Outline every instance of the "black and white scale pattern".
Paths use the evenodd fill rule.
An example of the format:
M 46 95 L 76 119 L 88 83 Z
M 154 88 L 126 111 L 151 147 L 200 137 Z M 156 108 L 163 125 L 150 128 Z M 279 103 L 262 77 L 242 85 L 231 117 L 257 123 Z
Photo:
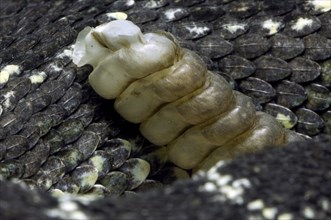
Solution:
M 42 191 L 31 191 L 24 185 L 0 181 L 0 213 L 1 219 L 29 219 L 85 219 L 118 219 L 123 220 L 164 219 L 178 219 L 182 220 L 195 219 L 207 220 L 220 219 L 256 220 L 273 219 L 281 220 L 330 219 L 331 215 L 331 195 L 330 188 L 331 184 L 330 163 L 331 152 L 329 143 L 329 139 L 323 140 L 319 139 L 319 143 L 309 142 L 300 145 L 292 144 L 285 148 L 266 151 L 238 159 L 228 164 L 218 164 L 207 173 L 196 176 L 193 180 L 177 182 L 165 188 L 134 195 L 128 194 L 123 198 L 112 198 L 96 199 L 92 197 L 63 196 L 55 198 Z
M 247 0 L 243 1 L 225 0 L 156 0 L 58 1 L 6 1 L 0 1 L 0 172 L 3 180 L 17 178 L 31 186 L 44 190 L 60 189 L 72 193 L 85 193 L 92 189 L 98 194 L 108 194 L 111 188 L 115 194 L 132 194 L 135 187 L 157 188 L 164 183 L 171 182 L 176 169 L 164 160 L 156 160 L 154 155 L 160 155 L 161 149 L 156 152 L 142 151 L 144 143 L 135 126 L 124 121 L 113 111 L 111 102 L 103 100 L 92 91 L 86 80 L 92 69 L 88 65 L 78 69 L 71 61 L 72 46 L 79 31 L 86 26 L 94 26 L 125 16 L 141 27 L 143 31 L 166 30 L 178 37 L 182 46 L 194 50 L 202 56 L 210 69 L 226 77 L 235 88 L 252 97 L 258 109 L 265 111 L 279 119 L 287 127 L 308 136 L 331 135 L 331 19 L 331 0 L 292 0 L 284 2 L 267 0 Z M 286 162 L 287 154 L 293 153 L 304 160 L 306 155 L 314 155 L 314 149 L 305 147 L 306 154 L 296 145 L 293 150 L 280 150 L 274 160 L 250 159 L 256 162 L 251 168 L 266 169 L 263 175 L 257 174 L 257 180 L 249 180 L 253 189 L 251 198 L 256 197 L 256 206 L 271 208 L 267 213 L 278 213 L 273 217 L 296 210 L 303 219 L 302 210 L 285 202 L 277 212 L 264 199 L 266 195 L 259 197 L 258 189 L 263 181 L 267 181 L 273 166 L 283 169 L 294 163 L 303 170 L 303 176 L 290 178 L 285 194 L 305 185 L 300 179 L 313 175 L 304 168 L 306 163 Z M 313 174 L 322 180 L 321 188 L 330 186 L 330 176 L 324 164 L 314 157 L 312 169 L 326 172 Z M 141 167 L 140 159 L 152 163 L 151 173 L 144 182 L 145 174 L 134 178 L 131 167 Z M 251 219 L 266 217 L 260 208 L 255 208 Z M 316 144 L 318 158 L 323 156 L 319 146 L 330 146 L 328 138 L 323 144 Z M 180 185 L 175 193 L 186 195 L 191 192 Z M 235 214 L 232 206 L 225 206 L 224 216 Z M 116 188 L 110 181 L 113 176 L 124 184 Z M 223 190 L 221 185 L 201 185 L 208 189 Z M 321 207 L 330 207 L 330 200 L 321 200 Z M 267 193 L 275 196 L 280 193 L 271 187 Z M 238 176 L 245 176 L 246 169 L 240 168 Z M 305 214 L 320 212 L 311 207 Z M 192 191 L 192 196 L 196 195 L 199 204 L 200 193 Z M 112 166 L 102 163 L 105 159 L 112 162 Z M 287 198 L 302 198 L 289 193 Z M 5 181 L 3 190 L 12 186 Z M 186 184 L 200 184 L 195 179 Z M 321 196 L 331 197 L 321 190 Z M 330 153 L 325 153 L 325 159 L 330 158 Z M 236 179 L 232 176 L 229 184 Z M 84 175 L 94 178 L 84 179 Z M 283 178 L 281 172 L 276 175 Z M 182 200 L 174 197 L 176 201 Z

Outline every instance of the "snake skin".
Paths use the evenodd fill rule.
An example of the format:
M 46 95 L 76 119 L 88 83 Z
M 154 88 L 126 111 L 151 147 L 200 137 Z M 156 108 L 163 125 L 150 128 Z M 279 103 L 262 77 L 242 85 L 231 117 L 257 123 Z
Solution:
M 300 145 L 292 144 L 287 147 L 274 149 L 258 153 L 232 162 L 228 164 L 220 164 L 204 175 L 199 176 L 190 181 L 177 182 L 168 187 L 135 195 L 130 194 L 123 198 L 112 198 L 96 199 L 89 197 L 65 197 L 55 198 L 42 191 L 32 191 L 23 185 L 0 181 L 0 215 L 1 219 L 30 219 L 118 219 L 122 220 L 165 219 L 178 219 L 182 220 L 195 219 L 207 220 L 220 219 L 236 219 L 240 220 L 253 219 L 301 220 L 306 219 L 330 219 L 331 215 L 330 209 L 331 185 L 330 164 L 331 150 L 327 139 L 317 142 L 309 142 Z
M 118 154 L 114 160 L 122 165 L 130 159 L 141 158 L 148 161 L 149 150 L 142 151 L 142 145 L 148 145 L 140 136 L 136 127 L 120 118 L 112 107 L 113 103 L 102 99 L 92 91 L 87 82 L 87 77 L 92 69 L 89 65 L 78 69 L 71 61 L 71 47 L 78 33 L 86 26 L 94 26 L 113 20 L 116 12 L 123 12 L 145 32 L 160 30 L 169 31 L 179 39 L 182 46 L 195 51 L 201 55 L 210 69 L 224 76 L 234 88 L 252 97 L 257 108 L 274 116 L 286 126 L 304 135 L 312 137 L 331 134 L 331 11 L 318 11 L 309 1 L 292 0 L 284 2 L 265 0 L 247 0 L 243 1 L 221 0 L 173 0 L 135 1 L 131 0 L 81 1 L 13 1 L 5 0 L 0 3 L 0 132 L 0 173 L 3 179 L 19 178 L 32 186 L 50 191 L 62 179 L 70 179 L 82 170 L 92 174 L 96 172 L 91 164 L 86 163 L 92 156 L 103 155 L 108 146 L 116 147 L 122 152 L 125 147 L 122 141 L 127 140 L 131 143 L 131 154 Z M 175 168 L 164 161 L 150 161 L 153 170 L 144 183 L 147 188 L 159 187 L 161 183 L 171 183 L 175 178 Z M 75 153 L 80 156 L 74 164 L 67 163 L 65 159 Z M 123 172 L 118 165 L 105 171 Z M 302 28 L 298 27 L 298 21 L 305 21 L 309 24 Z M 130 193 L 131 189 L 126 188 L 118 191 Z M 98 173 L 96 178 L 101 178 L 102 174 Z M 86 150 L 85 146 L 93 146 Z

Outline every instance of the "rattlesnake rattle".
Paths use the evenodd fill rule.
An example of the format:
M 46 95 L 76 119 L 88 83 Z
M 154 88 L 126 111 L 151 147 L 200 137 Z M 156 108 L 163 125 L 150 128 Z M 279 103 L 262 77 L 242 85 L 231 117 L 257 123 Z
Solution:
M 223 77 L 208 70 L 200 57 L 192 51 L 180 47 L 174 36 L 166 32 L 161 32 L 143 34 L 138 26 L 127 20 L 115 20 L 95 28 L 87 27 L 78 34 L 73 53 L 73 62 L 79 67 L 89 63 L 94 69 L 89 78 L 89 82 L 94 90 L 102 97 L 106 99 L 116 99 L 114 107 L 121 116 L 128 121 L 135 123 L 140 123 L 140 130 L 144 137 L 152 143 L 159 146 L 167 145 L 168 159 L 182 169 L 207 170 L 220 160 L 231 160 L 242 154 L 258 151 L 266 146 L 279 146 L 288 142 L 305 140 L 301 135 L 286 129 L 273 117 L 265 113 L 256 111 L 253 103 L 250 98 L 240 92 L 234 91 Z

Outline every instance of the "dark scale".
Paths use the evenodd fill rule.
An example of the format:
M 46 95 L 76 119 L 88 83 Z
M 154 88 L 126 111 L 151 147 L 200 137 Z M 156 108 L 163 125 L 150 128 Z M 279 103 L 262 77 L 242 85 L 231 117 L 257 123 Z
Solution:
M 59 158 L 55 156 L 50 156 L 46 162 L 41 166 L 41 168 L 38 172 L 33 178 L 37 181 L 37 183 L 42 189 L 47 190 L 54 184 L 58 182 L 64 175 L 65 173 L 65 166 L 62 160 Z
M 83 161 L 84 157 L 83 153 L 81 153 L 78 149 L 73 147 L 74 146 L 69 146 L 64 149 L 60 150 L 56 155 L 62 160 L 65 166 L 65 172 L 69 172 L 73 170 Z
M 250 61 L 242 57 L 234 55 L 230 55 L 219 60 L 218 63 L 220 70 L 226 73 L 232 77 L 234 79 L 241 79 L 246 78 L 254 73 L 256 69 L 256 67 L 253 62 Z
M 141 10 L 137 11 L 134 11 L 128 15 L 128 19 L 137 21 L 137 23 L 141 24 L 145 24 L 144 23 L 156 20 L 158 17 L 158 13 L 156 11 L 150 10 Z
M 105 177 L 100 180 L 100 183 L 106 187 L 109 191 L 110 195 L 117 196 L 123 194 L 127 187 L 127 175 L 122 172 L 116 171 L 111 171 L 113 172 L 109 172 Z
M 324 122 L 322 118 L 317 114 L 313 111 L 306 108 L 300 108 L 294 113 L 297 115 L 298 119 L 298 124 L 296 128 L 297 131 L 304 134 L 311 136 L 317 135 L 317 134 L 321 132 L 324 127 Z
M 330 107 L 331 101 L 331 94 L 329 90 L 325 87 L 321 85 L 313 83 L 306 87 L 306 90 L 305 88 L 308 98 L 307 102 L 305 105 L 307 108 L 316 111 L 321 111 L 326 110 Z
M 322 117 L 325 123 L 325 126 L 323 132 L 326 134 L 331 134 L 331 110 L 329 110 L 327 111 L 323 113 L 322 112 Z
M 34 156 L 35 157 L 40 159 L 41 160 L 41 164 L 45 163 L 48 159 L 50 155 L 50 150 L 49 145 L 45 144 L 42 140 L 39 140 L 36 144 L 30 151 Z
M 63 108 L 66 112 L 67 115 L 71 115 L 79 106 L 81 102 L 82 98 L 81 89 L 81 85 L 79 84 L 75 84 L 69 88 L 66 92 L 60 99 L 57 103 L 58 104 L 63 107 Z
M 119 128 L 114 127 L 110 127 L 106 122 L 100 122 L 96 123 L 90 123 L 86 129 L 88 131 L 90 131 L 96 134 L 100 137 L 100 145 L 102 145 L 109 139 L 118 135 L 120 131 Z
M 61 136 L 63 137 L 65 144 L 67 144 L 71 143 L 79 138 L 82 134 L 84 130 L 84 127 L 81 121 L 76 119 L 70 119 L 66 121 L 59 125 L 58 130 Z
M 266 0 L 264 1 L 263 2 L 263 9 L 264 9 L 266 14 L 271 14 L 275 16 L 282 15 L 291 11 L 295 6 L 295 0 L 281 1 L 270 1 Z
M 28 149 L 29 147 L 27 138 L 23 137 L 25 136 L 17 135 L 13 135 L 8 137 L 1 143 L 1 147 L 3 150 L 4 148 L 6 153 L 4 159 L 7 160 L 13 159 L 18 157 L 25 153 Z
M 191 7 L 190 10 L 190 15 L 193 21 L 194 20 L 198 20 L 204 22 L 210 22 L 224 15 L 225 13 L 222 7 L 213 6 L 211 7 L 205 6 L 201 6 L 199 7 Z
M 72 68 L 64 68 L 62 72 L 57 79 L 57 81 L 61 82 L 62 84 L 63 82 L 67 90 L 70 86 L 71 86 L 75 79 L 76 75 L 76 70 Z
M 203 38 L 196 41 L 196 48 L 198 53 L 202 56 L 206 56 L 212 59 L 217 59 L 225 56 L 229 54 L 233 51 L 233 45 L 229 42 L 217 36 L 213 37 L 214 36 L 207 36 Z
M 32 70 L 38 68 L 41 63 L 35 62 L 38 60 L 42 60 L 47 58 L 42 55 L 43 54 L 39 54 L 35 53 L 34 49 L 31 49 L 24 54 L 17 56 L 18 57 L 14 60 L 25 70 Z M 14 52 L 15 54 L 15 51 Z
M 86 127 L 90 124 L 93 119 L 94 113 L 94 109 L 96 109 L 92 106 L 87 104 L 81 104 L 75 112 L 69 116 L 69 119 L 77 119 L 81 120 L 81 121 L 84 125 L 84 127 Z
M 318 31 L 319 34 L 326 37 L 326 38 L 331 39 L 331 14 L 330 12 L 328 13 L 324 13 L 319 16 L 318 15 L 318 19 L 322 22 L 321 27 Z
M 284 60 L 288 60 L 293 58 L 297 56 L 302 53 L 305 49 L 305 47 L 303 41 L 299 38 L 292 38 L 292 37 L 281 34 L 275 34 L 275 35 L 271 37 L 271 43 L 272 45 L 271 50 L 271 54 L 276 57 Z
M 284 79 L 290 75 L 291 73 L 291 69 L 287 62 L 281 59 L 271 56 L 262 56 L 255 60 L 256 70 L 253 76 L 259 78 L 268 82 L 278 81 Z
M 23 127 L 24 125 L 22 124 L 20 119 L 19 116 L 13 113 L 6 113 L 8 114 L 3 114 L 0 119 L 0 139 L 3 139 L 9 135 L 13 135 L 20 131 Z
M 262 55 L 267 52 L 270 48 L 271 45 L 268 39 L 256 34 L 248 34 L 250 35 L 245 35 L 240 37 L 236 39 L 234 44 L 235 54 L 243 57 L 247 59 L 250 59 L 255 58 Z
M 21 160 L 23 162 L 25 169 L 24 169 L 25 171 L 23 175 L 23 178 L 28 178 L 32 176 L 38 172 L 40 168 L 42 163 L 41 158 L 37 156 L 33 153 L 30 151 L 20 157 L 19 160 Z
M 29 147 L 30 149 L 34 147 L 36 145 L 40 138 L 40 128 L 35 126 L 29 126 L 29 124 L 24 124 L 24 126 L 20 132 L 19 131 L 19 135 L 21 135 L 27 138 L 28 138 Z
M 183 0 L 169 0 L 170 4 L 176 5 L 177 6 L 190 7 L 197 4 L 201 3 L 205 0 L 193 0 L 189 1 Z
M 6 48 L 14 42 L 15 38 L 12 36 L 5 35 L 1 38 L 0 43 L 0 48 Z M 4 58 L 3 56 L 2 59 Z
M 61 81 L 48 81 L 46 82 L 40 86 L 40 91 L 44 94 L 46 94 L 50 96 L 51 98 L 51 103 L 55 103 L 58 99 L 62 97 L 66 91 L 66 89 L 65 84 Z
M 26 124 L 25 128 L 29 129 L 30 128 L 35 127 L 39 128 L 39 135 L 42 136 L 43 136 L 49 132 L 52 127 L 52 120 L 50 116 L 42 112 L 41 112 L 34 114 Z
M 70 193 L 74 194 L 78 193 L 79 189 L 78 183 L 72 178 L 70 176 L 66 175 L 58 182 L 54 185 L 54 188 L 61 190 L 61 191 Z
M 219 5 L 226 4 L 233 1 L 234 0 L 207 0 L 207 2 L 213 5 Z
M 64 141 L 61 135 L 57 131 L 52 129 L 43 139 L 44 143 L 50 150 L 49 154 L 53 154 L 61 150 L 64 146 Z
M 61 105 L 57 104 L 51 104 L 45 109 L 44 109 L 43 113 L 48 115 L 51 119 L 51 123 L 52 127 L 59 125 L 64 119 L 67 115 L 67 113 L 63 107 Z
M 276 92 L 272 86 L 268 83 L 260 79 L 254 77 L 250 77 L 244 81 L 242 81 L 239 85 L 240 90 L 247 95 L 248 95 L 253 98 L 256 102 L 262 104 L 270 101 L 276 96 Z
M 62 27 L 58 33 L 52 36 L 53 43 L 57 45 L 59 45 L 63 47 L 66 46 L 71 43 L 74 39 L 77 33 L 77 32 L 70 27 L 68 26 L 64 27 Z M 44 49 L 54 49 L 56 48 L 50 47 Z M 54 52 L 56 52 L 55 50 Z
M 292 73 L 290 77 L 291 81 L 298 83 L 304 83 L 312 81 L 316 79 L 320 74 L 321 67 L 320 67 L 318 63 L 309 59 L 298 57 L 289 62 L 289 64 L 292 70 Z
M 152 22 L 145 23 L 141 25 L 141 28 L 144 30 L 154 32 L 152 31 L 163 30 L 168 30 L 172 25 L 168 23 L 164 22 L 160 23 L 152 21 Z
M 321 67 L 321 82 L 322 80 L 321 84 L 329 88 L 330 90 L 331 86 L 331 59 L 324 61 L 320 63 Z
M 303 41 L 305 46 L 305 50 L 304 57 L 316 61 L 325 60 L 331 57 L 331 41 L 329 40 L 325 37 L 318 34 L 313 34 L 303 38 Z
M 307 97 L 307 95 L 304 88 L 300 85 L 294 82 L 293 82 L 286 80 L 282 80 L 276 87 L 277 96 L 276 101 L 277 99 L 277 104 L 290 108 L 293 108 L 301 105 L 306 101 Z
M 107 154 L 109 158 L 109 163 L 111 167 L 111 169 L 116 169 L 122 166 L 126 160 L 130 157 L 131 151 L 131 144 L 128 142 L 122 139 L 113 139 L 105 143 L 104 147 L 102 148 Z
M 93 153 L 100 145 L 100 137 L 95 133 L 90 131 L 87 131 L 83 132 L 81 137 L 73 144 L 73 147 L 78 149 L 83 155 L 83 159 L 85 160 L 89 158 L 90 158 Z

